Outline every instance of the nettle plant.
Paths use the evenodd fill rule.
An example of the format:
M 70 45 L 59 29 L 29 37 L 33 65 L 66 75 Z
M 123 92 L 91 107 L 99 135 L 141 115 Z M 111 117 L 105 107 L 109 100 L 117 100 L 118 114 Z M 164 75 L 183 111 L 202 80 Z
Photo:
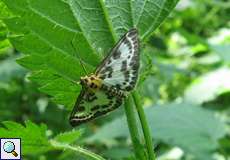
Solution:
M 147 40 L 153 32 L 169 14 L 178 2 L 178 0 L 97 0 L 2 0 L 1 5 L 10 14 L 6 14 L 3 20 L 9 31 L 8 37 L 15 48 L 25 55 L 16 62 L 32 71 L 29 79 L 39 84 L 41 91 L 51 96 L 56 103 L 64 105 L 68 111 L 72 109 L 81 90 L 80 77 L 86 76 L 85 69 L 91 74 L 100 63 L 101 65 L 103 59 L 115 45 L 121 37 L 131 29 L 135 27 L 138 31 L 139 41 L 141 45 Z M 90 158 L 100 160 L 105 159 L 100 156 L 73 144 L 80 134 L 80 130 L 75 130 L 63 133 L 53 138 L 48 138 L 45 133 L 47 129 L 45 125 L 39 126 L 29 121 L 23 126 L 14 122 L 3 122 L 5 128 L 1 128 L 1 134 L 6 137 L 22 137 L 23 155 L 29 155 L 32 153 L 43 153 L 52 150 L 71 150 Z M 138 85 L 125 99 L 124 105 L 129 129 L 136 159 L 155 159 L 152 141 L 148 126 L 138 93 Z M 144 137 L 144 142 L 141 142 L 138 132 L 137 121 L 135 114 L 135 109 L 137 110 Z M 140 79 L 147 74 L 139 73 Z M 139 145 L 146 143 L 146 149 Z

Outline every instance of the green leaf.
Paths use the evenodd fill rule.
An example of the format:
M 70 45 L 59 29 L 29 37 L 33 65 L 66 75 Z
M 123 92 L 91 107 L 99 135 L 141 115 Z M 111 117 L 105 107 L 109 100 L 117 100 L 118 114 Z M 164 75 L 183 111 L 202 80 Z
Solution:
M 141 40 L 147 38 L 166 17 L 175 6 L 178 0 L 156 0 L 144 1 L 140 0 L 132 1 L 123 1 L 119 0 L 115 1 L 106 1 L 100 0 L 96 1 L 86 0 L 69 0 L 65 1 L 59 0 L 39 0 L 2 0 L 11 12 L 19 16 L 4 18 L 4 22 L 12 34 L 10 37 L 11 42 L 18 50 L 28 55 L 18 61 L 23 66 L 34 71 L 31 77 L 32 80 L 36 79 L 36 81 L 43 86 L 41 90 L 54 97 L 56 102 L 68 106 L 72 106 L 80 89 L 76 81 L 79 81 L 80 76 L 85 75 L 84 71 L 79 61 L 81 60 L 89 73 L 92 72 L 102 59 L 102 55 L 106 55 L 120 37 L 131 28 L 137 27 L 140 33 Z M 64 90 L 58 86 L 63 83 L 62 87 L 66 86 Z M 55 81 L 51 81 L 54 77 Z M 46 79 L 45 74 L 48 74 Z
M 218 140 L 225 135 L 224 124 L 220 122 L 220 120 L 215 117 L 213 112 L 204 109 L 198 106 L 196 106 L 189 104 L 183 103 L 181 104 L 171 104 L 163 106 L 154 106 L 146 109 L 145 111 L 148 118 L 148 121 L 155 139 L 159 141 L 162 141 L 170 145 L 177 146 L 183 149 L 186 153 L 193 154 L 194 156 L 198 155 L 209 154 L 218 147 Z M 96 133 L 88 139 L 89 142 L 100 141 L 104 141 L 120 137 L 127 137 L 129 136 L 125 118 L 120 116 L 119 118 L 105 125 Z
M 10 52 L 11 45 L 8 39 L 7 38 L 8 31 L 6 26 L 2 21 L 1 19 L 5 19 L 4 18 L 12 16 L 9 10 L 5 4 L 1 1 L 0 2 L 0 9 L 1 7 L 0 14 L 0 54 L 4 54 L 8 52 L 9 50 Z
M 89 151 L 78 146 L 72 146 L 67 143 L 71 143 L 79 138 L 81 132 L 74 130 L 70 132 L 66 132 L 59 135 L 52 139 L 48 139 L 46 134 L 47 130 L 47 126 L 43 124 L 39 126 L 30 121 L 26 121 L 24 126 L 18 123 L 10 121 L 6 121 L 1 123 L 4 125 L 0 128 L 0 137 L 3 138 L 21 138 L 22 146 L 22 155 L 35 155 L 44 153 L 48 151 L 67 150 L 76 152 L 76 153 L 92 159 L 99 160 L 104 160 L 103 158 Z
M 45 133 L 46 133 L 46 129 L 47 129 L 45 125 L 41 125 L 39 126 L 29 121 L 26 121 L 24 126 L 15 122 L 5 121 L 6 122 L 2 122 L 4 126 L 4 128 L 0 128 L 0 137 L 9 138 L 21 138 L 22 144 L 22 153 L 23 155 L 32 154 L 37 154 L 41 153 L 46 152 L 52 149 L 52 147 L 48 140 Z
M 1 1 L 0 2 L 0 9 L 1 7 L 0 14 L 0 19 L 7 17 L 12 16 L 9 10 L 5 4 Z
M 52 140 L 50 141 L 53 146 L 57 149 L 67 150 L 74 151 L 78 154 L 80 154 L 84 156 L 87 156 L 87 159 L 101 160 L 105 160 L 104 158 L 96 154 L 89 151 L 78 146 L 72 146 L 68 144 L 62 143 L 57 142 L 57 141 Z
M 111 159 L 118 160 L 119 160 L 130 157 L 131 158 L 132 153 L 130 149 L 126 147 L 118 146 L 120 147 L 115 147 L 109 148 L 109 149 L 105 151 L 104 155 L 105 155 Z
M 5 54 L 9 52 L 11 48 L 11 46 L 9 40 L 7 38 L 8 31 L 6 26 L 0 19 L 0 54 Z M 0 9 L 1 7 L 1 1 L 0 3 Z M 1 12 L 0 15 L 1 17 Z
M 228 155 L 229 157 L 230 153 L 230 145 L 229 136 L 227 136 L 223 138 L 220 140 L 220 149 L 221 147 L 220 152 L 224 155 Z
M 226 67 L 223 67 L 205 74 L 197 79 L 186 89 L 184 97 L 185 99 L 185 101 L 196 104 L 200 104 L 213 100 L 221 94 L 225 92 L 229 92 L 230 90 L 230 69 Z
M 0 42 L 0 54 L 6 54 L 10 51 L 11 47 L 10 42 L 6 39 Z M 1 40 L 1 36 L 0 38 Z
M 195 155 L 208 153 L 214 151 L 218 146 L 218 140 L 226 134 L 224 124 L 219 119 L 215 117 L 213 112 L 204 109 L 198 106 L 196 106 L 189 104 L 183 103 L 181 104 L 173 104 L 155 108 L 150 108 L 147 112 L 152 130 L 152 132 L 156 138 L 170 144 L 177 145 L 184 149 L 187 153 L 191 153 Z
M 69 144 L 74 142 L 81 136 L 81 132 L 78 130 L 73 130 L 71 131 L 62 133 L 56 136 L 54 139 L 55 140 L 59 142 L 65 143 Z
M 148 39 L 151 34 L 162 22 L 167 16 L 175 6 L 179 0 L 137 0 L 135 1 L 131 1 L 132 6 L 133 18 L 134 26 L 138 26 L 137 27 L 140 31 L 141 39 Z

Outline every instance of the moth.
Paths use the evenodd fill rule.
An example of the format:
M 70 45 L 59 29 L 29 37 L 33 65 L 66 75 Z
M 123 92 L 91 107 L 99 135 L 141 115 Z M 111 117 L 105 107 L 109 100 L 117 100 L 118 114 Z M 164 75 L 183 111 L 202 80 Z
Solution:
M 81 124 L 94 119 L 98 117 L 106 114 L 121 106 L 126 96 L 135 86 L 137 82 L 138 77 L 139 63 L 139 46 L 138 33 L 137 29 L 131 29 L 125 34 L 124 34 L 107 56 L 103 60 L 96 69 L 94 73 L 80 78 L 80 82 L 82 89 L 78 97 L 69 119 L 71 126 L 77 126 Z

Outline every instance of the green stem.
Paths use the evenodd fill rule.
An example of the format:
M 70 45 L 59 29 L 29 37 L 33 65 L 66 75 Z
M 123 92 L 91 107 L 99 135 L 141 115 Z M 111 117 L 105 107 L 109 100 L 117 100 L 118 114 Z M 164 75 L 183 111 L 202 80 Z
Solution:
M 68 144 L 61 143 L 54 140 L 50 140 L 50 142 L 52 145 L 53 146 L 56 148 L 58 148 L 63 150 L 68 149 L 76 152 L 84 156 L 90 157 L 91 159 L 98 160 L 105 160 L 104 158 L 88 150 L 82 148 L 78 146 L 72 146 Z
M 135 104 L 139 117 L 142 127 L 142 129 L 144 136 L 145 140 L 145 144 L 146 144 L 149 157 L 150 160 L 155 160 L 156 158 L 154 151 L 153 145 L 153 141 L 151 135 L 151 134 L 147 121 L 144 111 L 142 106 L 140 97 L 138 93 L 136 92 L 138 91 L 133 91 L 132 94 Z
M 144 152 L 140 146 L 141 143 L 139 141 L 140 136 L 139 138 L 138 126 L 136 122 L 135 113 L 135 111 L 132 104 L 132 100 L 130 96 L 125 100 L 125 111 L 128 125 L 130 134 L 131 135 L 131 139 L 134 147 L 134 151 L 135 155 L 138 160 L 146 160 L 144 159 L 145 155 L 144 157 Z

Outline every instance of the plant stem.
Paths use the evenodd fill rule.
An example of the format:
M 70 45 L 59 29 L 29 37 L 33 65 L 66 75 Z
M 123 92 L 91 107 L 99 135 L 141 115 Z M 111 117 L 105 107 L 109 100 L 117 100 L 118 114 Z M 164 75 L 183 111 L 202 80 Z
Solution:
M 125 111 L 128 125 L 130 134 L 131 135 L 131 139 L 134 147 L 134 151 L 135 155 L 138 160 L 145 160 L 144 157 L 145 157 L 144 152 L 140 146 L 141 143 L 139 141 L 138 124 L 137 126 L 135 115 L 135 111 L 132 104 L 132 100 L 130 96 L 125 100 Z
M 82 155 L 85 156 L 92 158 L 90 159 L 99 160 L 105 160 L 104 158 L 90 151 L 85 149 L 78 146 L 72 146 L 68 144 L 61 143 L 54 140 L 50 140 L 50 142 L 52 145 L 53 146 L 56 148 L 58 148 L 63 150 L 67 149 L 77 152 Z
M 146 144 L 149 157 L 150 160 L 155 160 L 156 158 L 154 151 L 153 145 L 153 141 L 151 135 L 151 134 L 147 121 L 144 111 L 142 106 L 140 97 L 138 93 L 134 90 L 132 93 L 132 94 L 135 104 L 139 117 L 141 123 L 142 129 L 144 136 L 145 140 L 145 144 Z

